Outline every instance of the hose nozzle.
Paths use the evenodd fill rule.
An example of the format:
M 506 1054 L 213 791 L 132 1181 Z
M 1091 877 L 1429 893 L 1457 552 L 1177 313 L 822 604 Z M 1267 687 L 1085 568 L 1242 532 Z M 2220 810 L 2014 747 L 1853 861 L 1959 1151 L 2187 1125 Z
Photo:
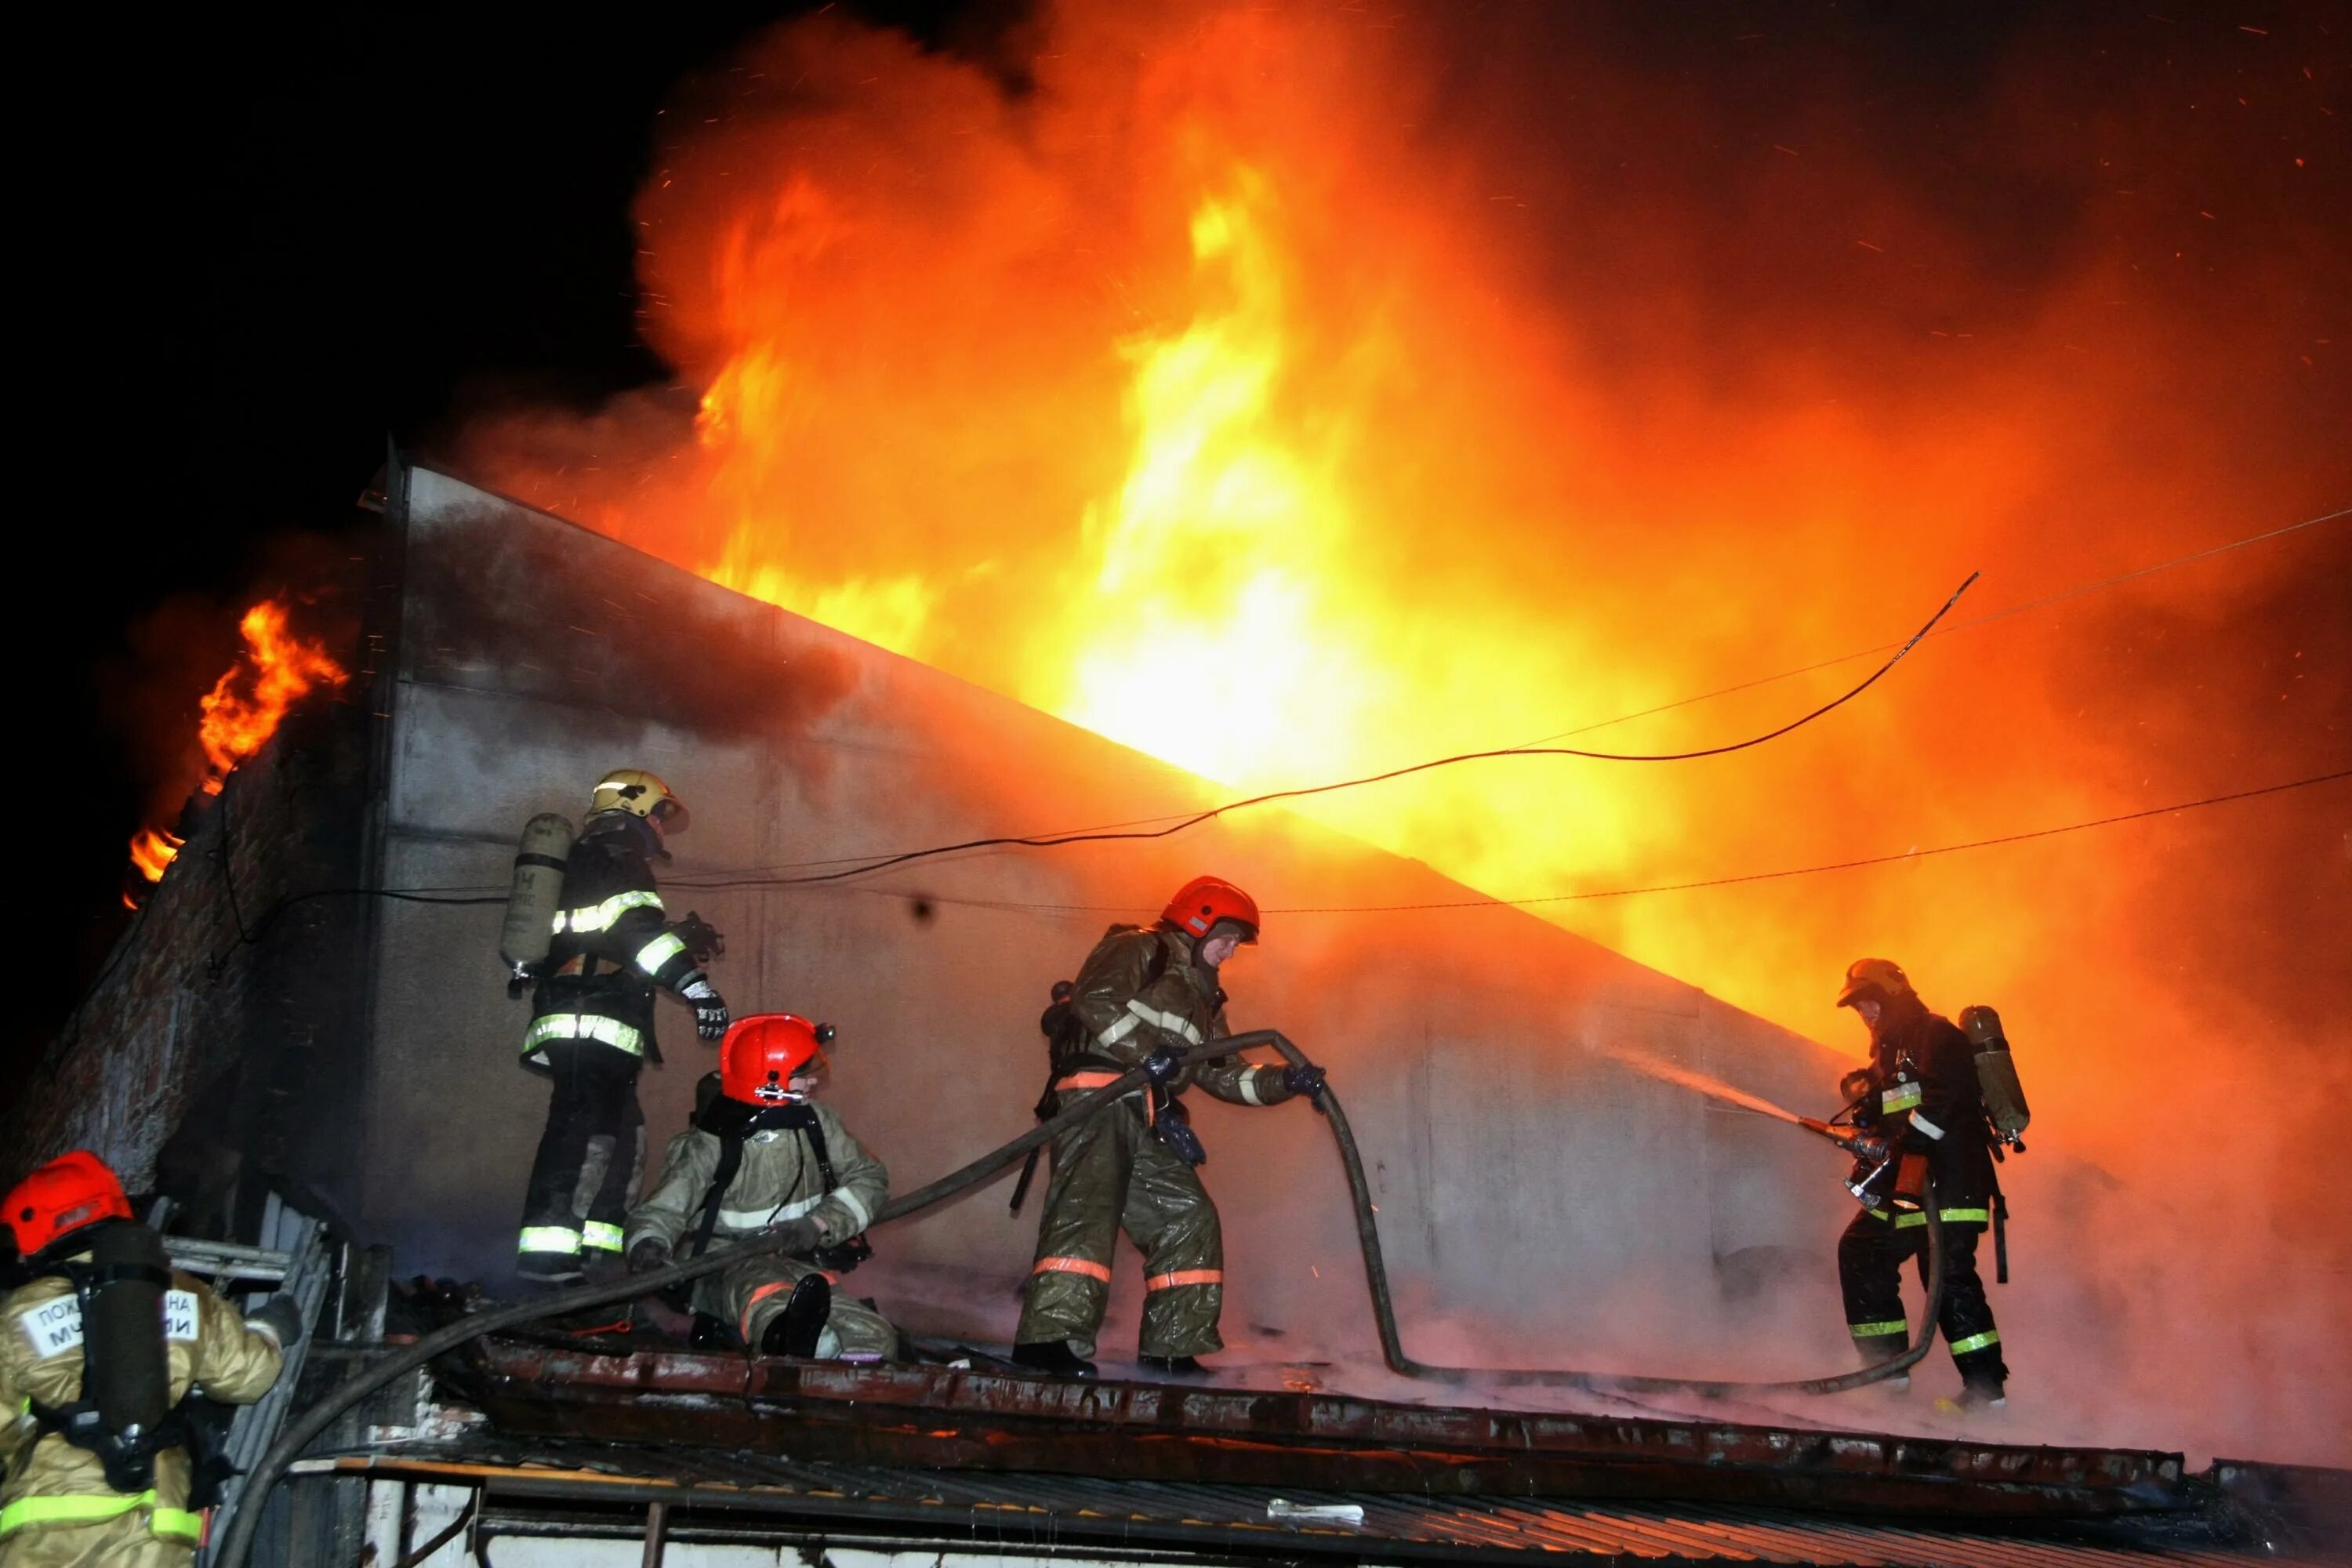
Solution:
M 1850 1152 L 1854 1152 L 1857 1136 L 1849 1130 L 1834 1128 L 1828 1123 L 1815 1119 L 1799 1117 L 1798 1121 L 1803 1128 Z

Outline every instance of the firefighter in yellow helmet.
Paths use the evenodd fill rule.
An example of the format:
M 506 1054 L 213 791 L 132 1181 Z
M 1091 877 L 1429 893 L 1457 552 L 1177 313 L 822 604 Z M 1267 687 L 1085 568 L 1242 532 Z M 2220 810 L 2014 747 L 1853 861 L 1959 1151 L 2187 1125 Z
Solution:
M 1322 1090 L 1322 1069 L 1255 1066 L 1228 1057 L 1197 1068 L 1179 1065 L 1184 1052 L 1227 1034 L 1219 967 L 1261 930 L 1257 906 L 1241 888 L 1204 876 L 1178 889 L 1155 929 L 1114 926 L 1089 953 L 1060 1015 L 1049 1013 L 1052 1075 L 1041 1113 L 1049 1115 L 1140 1064 L 1153 1068 L 1153 1087 L 1061 1133 L 1052 1144 L 1052 1173 L 1013 1359 L 1021 1365 L 1064 1375 L 1094 1376 L 1094 1342 L 1106 1309 L 1117 1237 L 1122 1229 L 1145 1251 L 1146 1291 L 1139 1350 L 1147 1370 L 1199 1375 L 1198 1355 L 1220 1349 L 1223 1260 L 1220 1220 L 1195 1169 L 1206 1157 L 1177 1096 L 1195 1084 L 1218 1100 L 1260 1107 Z
M 1914 1259 L 1925 1276 L 1927 1231 L 1918 1172 L 1928 1174 L 1942 1222 L 1946 1280 L 1938 1322 L 1963 1381 L 1962 1406 L 2002 1406 L 2007 1375 L 1998 1330 L 1976 1259 L 1978 1243 L 1991 1222 L 1995 1191 L 1990 1128 L 1970 1042 L 1958 1026 L 1926 1008 L 1901 965 L 1870 957 L 1849 966 L 1836 1005 L 1853 1008 L 1870 1032 L 1871 1058 L 1842 1084 L 1855 1126 L 1874 1145 L 1858 1164 L 1853 1188 L 1864 1206 L 1840 1239 L 1838 1259 L 1849 1331 L 1865 1363 L 1889 1359 L 1906 1348 L 1908 1327 L 1899 1293 L 1902 1265 Z
M 688 812 L 661 779 L 644 770 L 621 768 L 596 784 L 582 834 L 570 851 L 551 951 L 541 965 L 522 1054 L 524 1066 L 553 1080 L 548 1117 L 530 1176 L 520 1239 L 518 1272 L 527 1279 L 560 1284 L 580 1279 L 592 1262 L 617 1276 L 627 1206 L 643 1163 L 644 1121 L 635 1083 L 646 1061 L 661 1061 L 654 1028 L 654 992 L 669 989 L 692 1006 L 699 1037 L 713 1043 L 724 1037 L 730 1016 L 702 968 L 696 947 L 715 949 L 716 934 L 669 921 L 651 868 L 667 836 L 686 829 Z
M 224 1472 L 211 1458 L 210 1434 L 182 1412 L 192 1388 L 227 1404 L 251 1404 L 269 1389 L 282 1368 L 282 1347 L 299 1336 L 302 1319 L 290 1298 L 276 1296 L 247 1318 L 193 1276 L 170 1268 L 159 1237 L 135 1221 L 119 1179 L 94 1153 L 78 1150 L 44 1164 L 7 1194 L 2 1210 L 28 1278 L 0 1302 L 0 1559 L 10 1568 L 75 1568 L 103 1563 L 145 1568 L 187 1568 L 202 1535 L 203 1515 Z

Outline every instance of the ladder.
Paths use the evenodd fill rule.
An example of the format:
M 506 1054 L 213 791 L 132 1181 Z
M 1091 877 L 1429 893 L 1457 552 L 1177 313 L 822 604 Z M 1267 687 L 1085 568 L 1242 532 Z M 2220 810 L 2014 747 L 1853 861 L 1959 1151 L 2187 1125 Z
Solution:
M 283 1369 L 275 1384 L 259 1401 L 236 1410 L 226 1440 L 226 1454 L 235 1469 L 213 1517 L 215 1527 L 224 1525 L 240 1503 L 247 1473 L 278 1438 L 289 1413 L 331 1282 L 332 1259 L 321 1222 L 286 1206 L 274 1192 L 266 1202 L 258 1246 L 163 1237 L 164 1249 L 175 1268 L 220 1281 L 257 1282 L 294 1298 L 306 1328 L 302 1337 L 285 1350 Z M 197 1568 L 211 1568 L 216 1527 L 197 1553 Z M 273 1290 L 247 1291 L 240 1304 L 250 1308 Z M 160 1227 L 166 1215 L 156 1212 L 148 1222 Z

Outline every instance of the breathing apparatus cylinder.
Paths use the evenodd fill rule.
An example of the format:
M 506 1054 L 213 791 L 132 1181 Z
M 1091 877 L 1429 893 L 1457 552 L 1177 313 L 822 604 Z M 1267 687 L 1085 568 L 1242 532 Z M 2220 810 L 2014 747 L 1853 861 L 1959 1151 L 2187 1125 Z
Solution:
M 2002 1026 L 1994 1008 L 1974 1005 L 1962 1010 L 1957 1021 L 1973 1046 L 1976 1072 L 1986 1108 L 1996 1132 L 2004 1141 L 2021 1147 L 2019 1141 L 2030 1121 L 2030 1110 Z
M 105 1429 L 119 1440 L 130 1440 L 154 1432 L 171 1412 L 168 1362 L 163 1325 L 170 1264 L 159 1235 L 143 1225 L 124 1222 L 100 1226 L 92 1232 L 90 1259 L 96 1279 L 84 1310 L 85 1378 L 82 1398 L 95 1404 Z M 144 1489 L 152 1477 L 152 1454 L 139 1453 L 131 1460 L 133 1490 Z M 120 1485 L 110 1466 L 110 1484 Z
M 530 818 L 519 841 L 500 942 L 500 953 L 520 978 L 551 952 L 554 918 L 561 909 L 569 853 L 576 838 L 572 823 L 559 813 L 542 813 Z

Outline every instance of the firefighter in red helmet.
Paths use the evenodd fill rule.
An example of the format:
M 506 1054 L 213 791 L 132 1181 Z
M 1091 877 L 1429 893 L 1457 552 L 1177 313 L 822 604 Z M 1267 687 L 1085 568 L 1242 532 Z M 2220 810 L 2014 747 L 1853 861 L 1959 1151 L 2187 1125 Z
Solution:
M 209 1462 L 209 1436 L 180 1406 L 195 1385 L 223 1403 L 251 1404 L 269 1389 L 282 1367 L 282 1346 L 299 1338 L 302 1320 L 291 1299 L 276 1296 L 247 1318 L 194 1277 L 170 1268 L 159 1236 L 135 1221 L 118 1177 L 96 1154 L 78 1150 L 42 1165 L 5 1196 L 4 1215 L 28 1278 L 0 1302 L 0 1559 L 15 1568 L 58 1568 L 98 1563 L 187 1568 L 222 1472 Z
M 1322 1089 L 1321 1069 L 1255 1066 L 1229 1057 L 1202 1066 L 1180 1066 L 1183 1053 L 1227 1034 L 1220 968 L 1242 944 L 1256 942 L 1262 925 L 1256 902 L 1232 882 L 1202 876 L 1177 890 L 1153 929 L 1115 925 L 1088 954 L 1050 1038 L 1052 1077 L 1041 1113 L 1053 1113 L 1140 1064 L 1152 1068 L 1153 1086 L 1062 1133 L 1052 1146 L 1052 1173 L 1013 1358 L 1021 1365 L 1067 1375 L 1092 1376 L 1095 1339 L 1106 1309 L 1117 1237 L 1123 1228 L 1144 1251 L 1147 1278 L 1139 1350 L 1145 1367 L 1163 1373 L 1198 1374 L 1198 1355 L 1218 1350 L 1223 1258 L 1218 1215 L 1196 1171 L 1206 1158 L 1178 1096 L 1192 1085 L 1228 1102 L 1260 1107 Z
M 887 1171 L 846 1130 L 835 1110 L 809 1098 L 831 1029 L 792 1014 L 760 1014 L 734 1020 L 722 1043 L 718 1094 L 706 1097 L 693 1127 L 670 1141 L 657 1184 L 627 1217 L 628 1265 L 638 1273 L 762 1234 L 784 1232 L 784 1246 L 693 1282 L 691 1300 L 699 1339 L 774 1354 L 875 1362 L 894 1354 L 898 1332 L 873 1307 L 834 1291 L 841 1276 L 872 1253 L 862 1234 L 887 1199 Z

